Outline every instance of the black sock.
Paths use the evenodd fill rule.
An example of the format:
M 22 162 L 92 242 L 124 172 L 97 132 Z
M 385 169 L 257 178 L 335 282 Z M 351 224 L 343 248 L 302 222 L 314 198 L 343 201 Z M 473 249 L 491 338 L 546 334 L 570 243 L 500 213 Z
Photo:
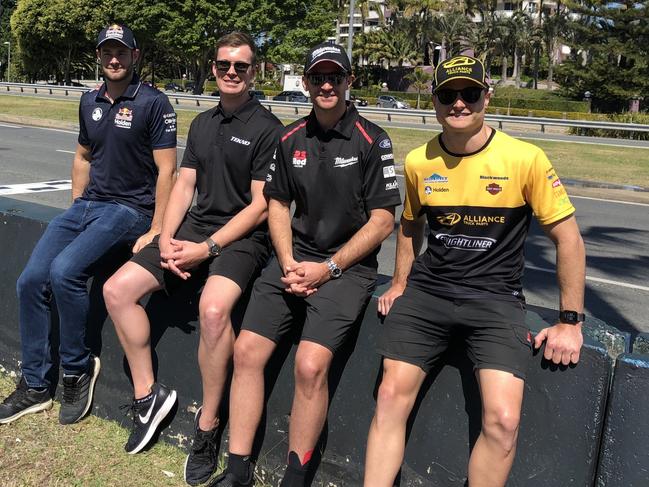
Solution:
M 238 480 L 244 481 L 248 479 L 251 462 L 250 459 L 250 455 L 240 455 L 229 453 L 228 460 L 228 465 L 227 470 L 233 474 Z
M 296 452 L 290 451 L 288 457 L 288 463 L 280 487 L 304 487 L 306 475 L 309 467 L 311 454 L 304 456 L 308 459 L 302 464 Z

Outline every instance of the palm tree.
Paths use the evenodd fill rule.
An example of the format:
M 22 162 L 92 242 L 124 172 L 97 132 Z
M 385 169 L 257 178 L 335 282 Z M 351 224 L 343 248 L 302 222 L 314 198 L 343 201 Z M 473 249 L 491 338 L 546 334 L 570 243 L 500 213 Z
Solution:
M 419 109 L 420 107 L 420 97 L 422 90 L 427 90 L 429 87 L 429 83 L 433 78 L 431 74 L 425 71 L 421 68 L 416 68 L 413 72 L 405 76 L 407 80 L 411 81 L 412 85 L 417 91 L 417 99 L 416 108 Z

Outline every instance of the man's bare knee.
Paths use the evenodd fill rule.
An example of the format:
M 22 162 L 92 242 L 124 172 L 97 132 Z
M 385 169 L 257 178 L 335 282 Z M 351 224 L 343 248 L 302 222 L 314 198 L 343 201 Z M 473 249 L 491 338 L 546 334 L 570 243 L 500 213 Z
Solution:
M 510 452 L 515 448 L 520 422 L 520 414 L 507 406 L 499 406 L 490 411 L 485 413 L 482 427 L 482 431 L 485 438 L 499 445 L 502 450 L 506 453 Z
M 301 356 L 296 360 L 295 369 L 295 375 L 296 385 L 304 390 L 305 393 L 319 389 L 326 385 L 327 381 L 328 364 L 324 363 L 316 358 L 309 356 Z
M 257 348 L 255 345 L 254 340 L 249 339 L 249 337 L 241 335 L 235 342 L 233 360 L 236 374 L 237 371 L 246 370 L 263 369 L 265 365 L 265 361 L 260 358 Z
M 203 307 L 200 311 L 200 318 L 201 338 L 206 340 L 210 343 L 215 343 L 219 341 L 230 328 L 230 314 L 228 310 L 217 304 L 210 304 Z

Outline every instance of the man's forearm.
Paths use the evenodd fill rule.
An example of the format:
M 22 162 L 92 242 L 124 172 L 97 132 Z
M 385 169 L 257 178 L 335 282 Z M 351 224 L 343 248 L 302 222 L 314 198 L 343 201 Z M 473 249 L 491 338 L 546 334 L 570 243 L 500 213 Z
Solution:
M 77 152 L 74 158 L 71 177 L 72 182 L 71 185 L 71 190 L 72 202 L 77 198 L 82 196 L 89 182 L 90 165 L 90 161 L 87 160 Z
M 420 221 L 413 221 L 402 218 L 400 226 L 398 231 L 394 274 L 393 273 L 392 284 L 405 288 L 408 276 L 414 261 L 419 254 L 423 240 L 423 223 Z
M 174 183 L 175 175 L 175 169 L 158 172 L 156 184 L 155 207 L 150 231 L 157 233 L 160 233 L 163 225 L 163 220 L 166 208 L 167 208 Z
M 293 260 L 292 235 L 290 212 L 290 208 L 288 204 L 277 200 L 271 199 L 268 205 L 268 224 L 273 245 L 280 264 L 283 269 L 287 262 Z
M 584 305 L 585 273 L 585 250 L 582 238 L 578 234 L 569 240 L 557 242 L 556 264 L 557 268 L 557 278 L 560 291 L 560 309 L 571 310 L 582 312 Z

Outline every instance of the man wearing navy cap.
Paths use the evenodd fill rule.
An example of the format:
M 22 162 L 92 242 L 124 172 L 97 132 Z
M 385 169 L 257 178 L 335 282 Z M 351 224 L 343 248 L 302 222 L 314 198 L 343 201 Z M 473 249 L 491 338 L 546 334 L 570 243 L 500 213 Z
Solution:
M 52 220 L 38 243 L 17 283 L 22 349 L 22 377 L 16 389 L 0 406 L 0 423 L 8 423 L 26 414 L 48 409 L 52 406 L 50 321 L 52 304 L 56 303 L 60 332 L 59 354 L 63 373 L 63 390 L 59 419 L 62 424 L 76 423 L 89 411 L 100 366 L 99 358 L 92 355 L 84 342 L 89 306 L 87 281 L 106 258 L 129 245 L 135 254 L 160 231 L 164 211 L 172 185 L 176 166 L 176 115 L 165 95 L 141 82 L 134 72 L 139 53 L 132 31 L 124 25 L 112 24 L 102 30 L 97 38 L 96 55 L 102 67 L 105 82 L 99 89 L 84 94 L 80 102 L 78 143 L 72 167 L 72 206 Z
M 302 487 L 311 464 L 310 460 L 326 419 L 328 407 L 328 374 L 333 358 L 357 327 L 375 287 L 377 275 L 377 255 L 381 243 L 394 228 L 394 207 L 400 203 L 391 142 L 384 130 L 360 116 L 353 105 L 345 102 L 345 93 L 353 81 L 349 58 L 341 46 L 324 42 L 310 50 L 305 63 L 303 81 L 313 103 L 313 112 L 286 127 L 278 142 L 276 158 L 267 175 L 264 193 L 269 200 L 268 223 L 276 254 L 257 281 L 234 349 L 234 369 L 230 403 L 230 432 L 228 468 L 212 485 L 235 487 L 251 485 L 254 467 L 250 457 L 264 402 L 264 369 L 279 341 L 294 329 L 302 329 L 295 360 L 295 388 L 289 432 L 287 465 L 281 487 Z M 296 209 L 292 218 L 290 210 L 293 202 Z
M 379 298 L 378 311 L 387 316 L 379 341 L 379 351 L 383 356 L 383 374 L 377 397 L 376 412 L 369 431 L 364 486 L 369 487 L 391 487 L 403 461 L 407 421 L 423 382 L 451 340 L 461 339 L 473 364 L 482 400 L 482 429 L 469 458 L 468 483 L 471 487 L 502 487 L 506 483 L 515 455 L 525 378 L 531 350 L 546 341 L 544 357 L 555 364 L 577 364 L 581 350 L 585 272 L 585 250 L 570 200 L 556 173 L 542 150 L 489 127 L 483 122 L 490 97 L 481 60 L 467 56 L 456 56 L 437 65 L 432 95 L 438 120 L 444 131 L 408 154 L 405 163 L 406 198 L 398 234 L 395 270 L 390 289 Z M 533 214 L 556 247 L 560 313 L 555 324 L 540 331 L 533 340 L 525 324 L 525 303 L 521 282 L 524 266 L 523 248 Z M 420 255 L 426 222 L 429 229 L 427 249 Z

